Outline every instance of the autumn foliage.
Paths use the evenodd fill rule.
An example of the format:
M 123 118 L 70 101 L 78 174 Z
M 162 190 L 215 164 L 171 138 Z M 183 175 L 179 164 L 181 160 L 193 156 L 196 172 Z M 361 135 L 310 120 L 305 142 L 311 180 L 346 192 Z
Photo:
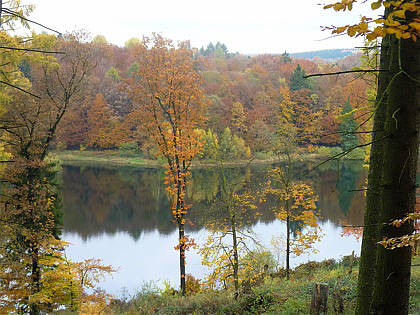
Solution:
M 185 251 L 194 243 L 184 234 L 185 216 L 189 207 L 185 200 L 190 173 L 190 168 L 193 157 L 201 151 L 202 145 L 197 128 L 205 119 L 205 111 L 204 94 L 200 86 L 201 79 L 194 67 L 191 51 L 186 43 L 181 43 L 177 49 L 170 40 L 165 39 L 158 35 L 154 35 L 152 39 L 144 38 L 143 45 L 138 46 L 135 56 L 138 69 L 135 75 L 128 80 L 128 86 L 134 101 L 138 106 L 133 114 L 138 120 L 142 122 L 142 126 L 154 141 L 158 149 L 157 155 L 162 156 L 166 161 L 166 178 L 167 190 L 172 203 L 172 210 L 174 219 L 179 229 L 179 238 L 177 248 L 180 252 L 181 284 L 181 292 L 185 295 Z
M 361 59 L 360 55 L 349 56 L 335 65 L 319 59 L 313 61 L 276 55 L 262 55 L 249 57 L 239 54 L 224 53 L 223 55 L 202 53 L 190 47 L 188 43 L 183 43 L 179 48 L 171 47 L 177 56 L 172 58 L 171 62 L 180 62 L 186 52 L 189 56 L 194 74 L 187 78 L 180 68 L 171 72 L 178 79 L 195 80 L 200 93 L 206 96 L 207 109 L 201 110 L 200 115 L 207 118 L 197 122 L 190 122 L 198 128 L 205 130 L 212 129 L 219 137 L 228 127 L 235 136 L 244 139 L 245 145 L 251 149 L 251 155 L 256 156 L 260 153 L 271 155 L 271 146 L 275 140 L 278 127 L 286 121 L 289 123 L 284 128 L 296 135 L 296 141 L 304 147 L 320 145 L 329 146 L 339 146 L 338 117 L 345 102 L 350 98 L 353 108 L 359 110 L 356 120 L 358 124 L 362 124 L 368 103 L 365 96 L 369 86 L 364 79 L 356 75 L 307 79 L 300 76 L 304 73 L 331 72 L 345 70 L 360 64 Z M 116 149 L 128 143 L 137 143 L 141 154 L 148 158 L 156 158 L 156 152 L 148 132 L 150 121 L 135 103 L 150 104 L 150 92 L 146 92 L 144 81 L 150 79 L 152 89 L 162 89 L 169 86 L 169 78 L 152 78 L 140 68 L 146 65 L 150 67 L 156 60 L 145 61 L 148 57 L 149 48 L 153 50 L 151 43 L 154 39 L 147 39 L 132 46 L 122 48 L 103 42 L 94 41 L 90 47 L 91 53 L 98 65 L 88 78 L 84 91 L 84 96 L 77 100 L 79 105 L 71 108 L 63 119 L 55 143 L 59 149 L 74 149 L 85 148 L 97 150 Z M 137 84 L 139 88 L 135 97 L 127 86 L 128 82 Z M 180 97 L 185 99 L 188 93 L 197 93 L 188 89 Z M 169 97 L 169 95 L 158 95 L 162 100 Z M 166 71 L 162 65 L 154 70 Z M 197 103 L 197 98 L 190 101 Z M 158 120 L 160 114 L 156 111 Z

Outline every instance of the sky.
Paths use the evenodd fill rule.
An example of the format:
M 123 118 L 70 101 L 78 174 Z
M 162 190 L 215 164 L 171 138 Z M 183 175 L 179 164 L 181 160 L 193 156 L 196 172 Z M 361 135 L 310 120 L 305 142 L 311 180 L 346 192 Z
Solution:
M 130 38 L 135 37 L 141 38 L 155 32 L 175 41 L 190 40 L 192 47 L 206 46 L 210 42 L 224 42 L 230 51 L 245 54 L 282 53 L 286 50 L 291 53 L 334 48 L 352 48 L 362 45 L 362 38 L 352 39 L 346 36 L 341 36 L 328 39 L 331 35 L 328 31 L 321 31 L 321 26 L 344 25 L 356 22 L 361 15 L 372 15 L 368 4 L 360 4 L 350 12 L 336 12 L 332 10 L 323 10 L 320 4 L 331 3 L 332 0 L 210 0 L 203 1 L 183 0 L 119 0 L 115 1 L 103 0 L 25 0 L 24 3 L 33 3 L 36 7 L 30 18 L 61 32 L 83 29 L 91 33 L 93 37 L 99 34 L 105 36 L 108 42 L 121 46 Z M 34 27 L 35 31 L 40 32 L 44 30 Z

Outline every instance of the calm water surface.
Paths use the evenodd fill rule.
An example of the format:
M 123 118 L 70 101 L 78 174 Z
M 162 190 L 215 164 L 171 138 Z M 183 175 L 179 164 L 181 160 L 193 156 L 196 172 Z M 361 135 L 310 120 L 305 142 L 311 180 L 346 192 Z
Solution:
M 68 257 L 75 261 L 91 258 L 100 258 L 104 262 L 120 269 L 113 277 L 107 277 L 99 286 L 112 294 L 121 296 L 123 291 L 133 295 L 145 282 L 156 281 L 161 285 L 167 279 L 174 287 L 178 286 L 179 262 L 178 252 L 174 250 L 177 240 L 177 229 L 171 220 L 171 212 L 163 181 L 163 170 L 148 169 L 79 167 L 65 166 L 63 176 L 64 228 L 63 239 L 73 244 L 67 250 Z M 349 255 L 354 250 L 357 255 L 360 251 L 360 242 L 353 237 L 342 237 L 342 224 L 362 225 L 364 198 L 363 193 L 354 191 L 362 188 L 366 178 L 366 172 L 358 162 L 334 163 L 315 170 L 305 177 L 305 181 L 312 184 L 319 198 L 317 203 L 321 213 L 321 225 L 324 237 L 316 246 L 318 253 L 293 257 L 291 261 L 292 266 L 311 260 L 321 260 L 327 258 L 339 258 L 344 255 Z M 207 231 L 202 227 L 207 218 L 208 210 L 220 189 L 218 173 L 212 169 L 193 170 L 192 186 L 188 193 L 188 197 L 193 206 L 187 217 L 194 225 L 187 227 L 187 233 L 195 238 L 197 244 L 203 244 Z M 261 205 L 262 216 L 252 222 L 252 228 L 264 246 L 270 250 L 274 250 L 270 245 L 271 238 L 285 235 L 285 224 L 275 218 L 268 205 Z M 257 166 L 259 167 L 229 169 L 227 173 L 233 179 L 251 179 L 248 188 L 257 191 L 262 183 L 267 180 L 267 171 L 273 166 Z M 207 270 L 202 266 L 200 256 L 193 250 L 187 253 L 187 272 L 199 278 L 205 275 Z M 307 163 L 296 166 L 297 173 L 302 173 L 313 165 Z M 275 252 L 275 256 L 283 263 L 284 257 L 283 252 Z

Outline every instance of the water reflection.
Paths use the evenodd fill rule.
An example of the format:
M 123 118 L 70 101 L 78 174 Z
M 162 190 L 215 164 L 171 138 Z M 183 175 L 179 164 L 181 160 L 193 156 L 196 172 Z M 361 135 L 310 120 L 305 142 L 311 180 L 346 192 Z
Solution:
M 128 232 L 136 241 L 141 234 L 157 230 L 161 234 L 167 235 L 173 232 L 176 228 L 172 221 L 169 203 L 163 182 L 164 175 L 162 170 L 123 168 L 114 169 L 104 168 L 65 166 L 63 174 L 64 231 L 76 233 L 84 239 L 99 234 L 113 234 L 117 232 Z M 334 164 L 313 171 L 305 178 L 314 188 L 319 197 L 318 206 L 321 211 L 321 222 L 330 221 L 338 225 L 344 222 L 356 225 L 362 225 L 364 196 L 360 190 L 365 182 L 366 172 L 357 162 L 345 162 L 338 166 Z M 214 169 L 201 169 L 193 171 L 192 184 L 188 192 L 188 199 L 194 205 L 187 216 L 194 225 L 187 227 L 191 231 L 197 231 L 201 229 L 206 219 L 207 211 L 220 190 L 218 172 Z M 237 181 L 250 178 L 248 190 L 258 191 L 263 183 L 267 180 L 267 171 L 272 166 L 260 166 L 249 168 L 233 168 L 227 170 L 228 177 Z M 261 206 L 262 215 L 258 220 L 267 224 L 275 219 L 268 204 Z M 307 164 L 300 164 L 297 169 L 304 170 L 311 166 Z
M 93 257 L 103 259 L 105 264 L 121 267 L 117 275 L 101 284 L 104 289 L 115 295 L 121 295 L 121 287 L 126 287 L 130 293 L 136 292 L 143 281 L 158 280 L 170 280 L 173 285 L 177 287 L 178 267 L 177 252 L 173 249 L 177 239 L 176 225 L 172 222 L 170 207 L 165 190 L 163 170 L 149 169 L 80 167 L 66 166 L 63 172 L 63 180 L 64 228 L 63 239 L 74 244 L 68 250 L 68 256 L 75 261 Z M 325 237 L 317 246 L 319 253 L 311 256 L 301 256 L 292 260 L 293 266 L 311 259 L 318 260 L 350 254 L 352 250 L 359 251 L 360 243 L 354 239 L 344 239 L 340 237 L 342 223 L 362 225 L 363 216 L 364 194 L 360 190 L 365 182 L 366 172 L 359 163 L 345 163 L 325 165 L 309 173 L 304 179 L 312 185 L 319 198 L 318 207 L 321 211 L 321 224 Z M 188 199 L 194 205 L 187 215 L 193 225 L 187 227 L 187 231 L 200 245 L 208 233 L 202 227 L 207 218 L 212 202 L 220 193 L 220 179 L 216 170 L 207 168 L 193 171 L 192 184 L 188 192 Z M 267 247 L 273 235 L 279 236 L 285 230 L 284 223 L 276 220 L 270 209 L 270 204 L 260 205 L 262 215 L 251 223 L 255 232 Z M 267 180 L 267 172 L 272 166 L 266 165 L 247 168 L 234 168 L 226 170 L 227 175 L 231 180 L 241 181 L 247 179 L 247 187 L 240 188 L 257 192 Z M 202 277 L 205 271 L 196 252 L 192 251 L 187 254 L 187 271 L 197 277 Z M 314 166 L 310 163 L 302 163 L 295 166 L 299 174 Z

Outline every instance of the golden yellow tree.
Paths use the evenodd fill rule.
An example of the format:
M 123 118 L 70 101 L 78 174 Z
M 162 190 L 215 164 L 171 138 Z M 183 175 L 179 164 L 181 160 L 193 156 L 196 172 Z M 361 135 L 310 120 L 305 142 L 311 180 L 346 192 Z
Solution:
M 302 182 L 294 180 L 291 170 L 292 166 L 290 164 L 285 167 L 276 167 L 269 171 L 270 178 L 264 191 L 265 198 L 274 198 L 275 202 L 273 209 L 275 215 L 278 219 L 286 222 L 286 273 L 287 279 L 289 279 L 290 261 L 290 254 L 293 253 L 298 256 L 308 250 L 310 250 L 315 242 L 319 241 L 321 236 L 318 224 L 318 213 L 316 203 L 317 197 L 310 186 Z M 292 237 L 292 225 L 296 226 L 295 237 Z M 306 231 L 302 232 L 303 228 Z
M 238 176 L 231 177 L 237 170 L 226 170 L 223 168 L 219 168 L 221 180 L 221 191 L 216 201 L 211 210 L 210 218 L 206 224 L 206 228 L 211 232 L 206 240 L 206 244 L 201 247 L 199 251 L 202 256 L 202 264 L 210 268 L 212 271 L 206 278 L 206 285 L 213 289 L 222 286 L 226 289 L 234 287 L 235 297 L 238 297 L 240 285 L 244 281 L 253 279 L 257 274 L 250 269 L 256 264 L 253 264 L 251 247 L 252 248 L 259 244 L 247 227 L 251 223 L 247 221 L 259 215 L 257 209 L 254 195 L 246 191 L 239 192 L 240 188 L 244 185 L 244 182 L 238 180 Z M 244 257 L 249 258 L 244 261 Z
M 204 95 L 200 86 L 201 78 L 198 72 L 194 68 L 194 61 L 188 43 L 180 43 L 177 48 L 170 40 L 165 39 L 159 35 L 154 34 L 152 38 L 143 38 L 143 44 L 134 49 L 138 70 L 136 75 L 128 81 L 128 86 L 134 100 L 139 105 L 136 111 L 139 119 L 158 147 L 158 155 L 166 159 L 166 178 L 167 190 L 172 202 L 172 212 L 179 231 L 178 245 L 176 247 L 180 253 L 180 271 L 181 293 L 185 295 L 185 253 L 192 241 L 184 234 L 185 216 L 189 207 L 185 201 L 187 185 L 190 174 L 189 170 L 194 156 L 201 151 L 202 144 L 198 133 L 197 128 L 204 120 L 205 108 Z
M 237 134 L 241 135 L 246 134 L 247 130 L 246 121 L 246 114 L 244 110 L 244 108 L 241 102 L 240 101 L 236 101 L 232 106 L 232 115 L 231 122 L 233 131 Z

